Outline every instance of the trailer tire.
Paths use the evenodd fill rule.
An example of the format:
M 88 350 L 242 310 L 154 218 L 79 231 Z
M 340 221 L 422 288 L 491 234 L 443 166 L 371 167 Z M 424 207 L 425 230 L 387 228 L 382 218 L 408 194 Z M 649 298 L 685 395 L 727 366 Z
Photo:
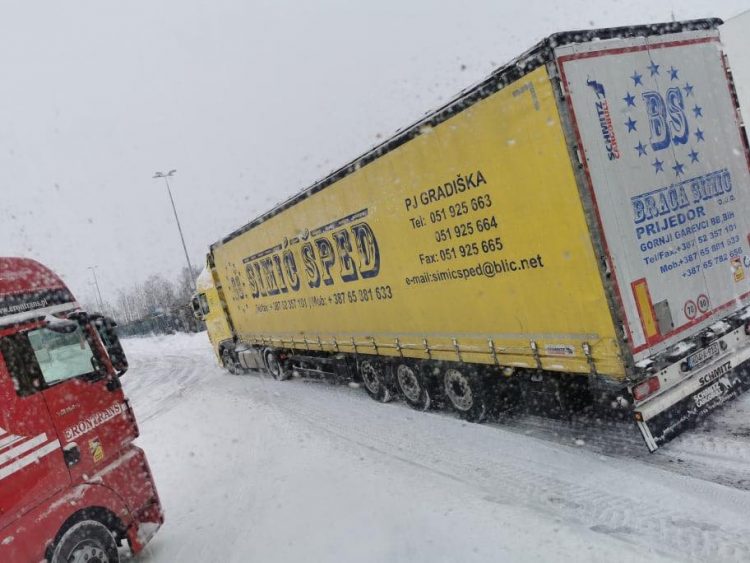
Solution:
M 267 369 L 274 379 L 278 381 L 285 381 L 291 377 L 291 372 L 284 364 L 280 358 L 277 351 L 270 349 L 265 352 L 264 357 Z
M 365 388 L 370 397 L 379 402 L 386 403 L 392 401 L 393 395 L 390 389 L 385 366 L 382 362 L 375 360 L 364 360 L 359 363 L 359 373 Z
M 470 422 L 482 422 L 486 419 L 488 410 L 487 401 L 483 381 L 479 374 L 473 373 L 465 368 L 448 367 L 443 374 L 443 389 L 448 402 L 461 418 Z
M 225 368 L 233 375 L 237 375 L 241 373 L 241 369 L 232 352 L 228 347 L 224 347 L 221 354 L 222 363 Z
M 412 364 L 404 363 L 398 363 L 394 368 L 394 374 L 398 388 L 405 402 L 411 407 L 420 411 L 426 411 L 430 409 L 432 403 L 429 389 L 427 387 L 425 378 L 419 367 Z
M 51 559 L 52 563 L 82 563 L 90 561 L 98 561 L 102 563 L 116 563 L 120 561 L 116 542 L 113 533 L 103 524 L 95 520 L 83 520 L 73 525 L 64 533 L 55 546 Z

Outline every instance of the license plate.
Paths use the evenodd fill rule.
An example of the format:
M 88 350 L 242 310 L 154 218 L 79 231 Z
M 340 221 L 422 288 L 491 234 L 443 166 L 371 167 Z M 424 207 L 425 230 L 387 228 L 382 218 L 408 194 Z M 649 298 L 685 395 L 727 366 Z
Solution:
M 641 421 L 638 416 L 643 414 L 636 411 L 636 421 L 648 448 L 652 452 L 676 436 L 693 421 L 697 420 L 729 401 L 737 397 L 750 388 L 750 359 L 745 359 L 745 353 L 750 351 L 749 347 L 739 358 L 739 364 L 733 365 L 734 359 L 727 359 L 721 364 L 685 380 L 694 385 L 700 385 L 697 390 L 675 402 L 671 402 Z
M 721 354 L 721 348 L 719 342 L 715 342 L 686 358 L 689 369 L 693 369 L 706 363 L 717 356 Z
M 696 406 L 700 408 L 707 404 L 712 400 L 722 395 L 726 389 L 731 386 L 728 381 L 725 383 L 720 380 L 692 396 Z

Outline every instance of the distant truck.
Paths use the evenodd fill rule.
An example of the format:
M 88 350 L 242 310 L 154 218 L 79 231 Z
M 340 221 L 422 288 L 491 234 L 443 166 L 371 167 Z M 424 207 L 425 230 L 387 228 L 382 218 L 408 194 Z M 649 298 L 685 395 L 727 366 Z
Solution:
M 111 319 L 82 311 L 72 293 L 55 273 L 32 259 L 0 257 L 0 561 L 15 562 L 119 562 L 118 545 L 127 541 L 133 553 L 139 553 L 164 521 L 161 505 L 144 452 L 132 443 L 139 431 L 132 410 L 119 382 L 128 365 Z
M 749 386 L 750 332 L 750 159 L 728 62 L 722 52 L 717 19 L 554 34 L 440 108 L 337 171 L 212 245 L 207 260 L 216 299 L 198 314 L 222 317 L 220 333 L 208 327 L 218 355 L 229 368 L 265 368 L 279 380 L 295 373 L 359 376 L 371 397 L 388 402 L 397 392 L 410 406 L 426 410 L 440 398 L 468 420 L 481 421 L 492 410 L 520 405 L 543 412 L 622 411 L 635 420 L 650 452 L 673 437 L 688 423 L 743 392 Z
M 193 296 L 192 301 L 193 312 L 195 317 L 205 322 L 207 333 L 218 361 L 232 373 L 238 373 L 240 367 L 237 363 L 232 330 L 221 303 L 218 291 L 214 285 L 211 272 L 208 268 L 204 268 L 196 281 L 196 292 Z

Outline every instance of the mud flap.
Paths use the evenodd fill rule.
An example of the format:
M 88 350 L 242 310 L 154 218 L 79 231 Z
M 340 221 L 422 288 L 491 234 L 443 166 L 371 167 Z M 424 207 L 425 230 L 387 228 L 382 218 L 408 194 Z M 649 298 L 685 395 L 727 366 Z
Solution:
M 733 367 L 731 361 L 725 361 L 691 378 L 693 390 L 689 391 L 687 395 L 661 410 L 658 402 L 648 402 L 638 407 L 635 413 L 635 419 L 638 427 L 650 452 L 653 452 L 720 406 L 732 400 L 750 388 L 750 360 Z M 662 397 L 662 405 L 666 402 Z M 681 394 L 685 395 L 684 388 Z

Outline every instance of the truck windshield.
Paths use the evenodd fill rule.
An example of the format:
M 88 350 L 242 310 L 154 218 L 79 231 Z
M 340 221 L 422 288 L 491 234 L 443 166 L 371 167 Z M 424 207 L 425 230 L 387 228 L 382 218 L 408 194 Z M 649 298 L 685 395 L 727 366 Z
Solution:
M 27 333 L 28 339 L 46 383 L 50 384 L 93 372 L 92 360 L 93 354 L 81 328 L 79 326 L 74 332 L 66 334 L 57 333 L 45 328 L 33 330 Z

